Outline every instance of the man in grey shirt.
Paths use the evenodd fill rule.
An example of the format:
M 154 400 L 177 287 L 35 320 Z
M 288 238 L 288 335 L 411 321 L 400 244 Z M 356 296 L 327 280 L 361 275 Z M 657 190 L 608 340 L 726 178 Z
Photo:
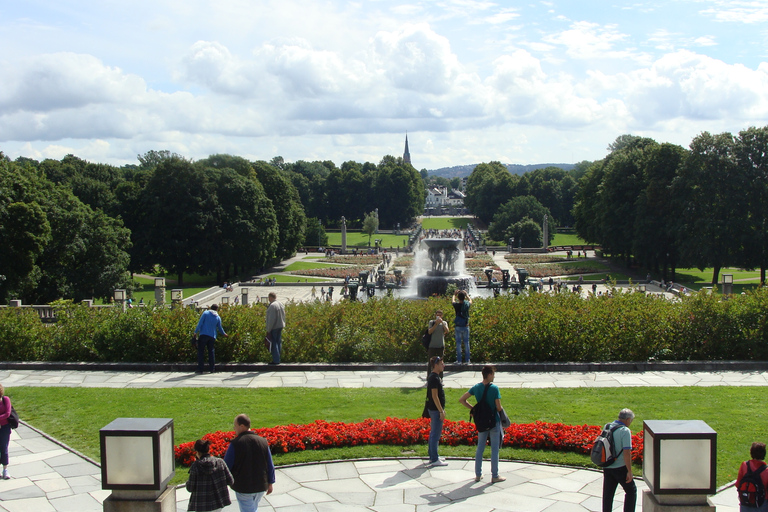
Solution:
M 285 326 L 285 309 L 283 304 L 276 300 L 276 293 L 271 291 L 268 295 L 269 305 L 266 312 L 266 333 L 271 342 L 271 346 L 272 364 L 280 364 L 282 344 L 282 331 Z

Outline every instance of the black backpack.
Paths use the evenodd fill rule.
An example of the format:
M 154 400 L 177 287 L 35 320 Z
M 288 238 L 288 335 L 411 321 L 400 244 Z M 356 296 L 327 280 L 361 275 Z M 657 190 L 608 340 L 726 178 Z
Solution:
M 605 425 L 603 430 L 596 440 L 591 451 L 591 459 L 593 463 L 600 467 L 605 467 L 609 466 L 615 462 L 619 454 L 616 450 L 614 438 L 614 431 L 623 425 L 617 423 L 611 423 Z
M 485 400 L 490 384 L 485 386 L 485 387 L 482 397 L 470 411 L 470 420 L 475 422 L 477 432 L 485 432 L 490 430 L 495 426 L 496 420 L 496 416 L 495 412 Z
M 756 508 L 761 506 L 765 501 L 766 491 L 762 481 L 761 474 L 766 468 L 765 464 L 753 472 L 748 461 L 746 463 L 747 469 L 746 473 L 739 482 L 737 489 L 740 505 L 744 507 Z
M 431 343 L 431 339 L 432 335 L 429 332 L 429 328 L 430 327 L 426 328 L 422 336 L 421 341 L 422 344 L 426 350 L 429 350 L 429 347 Z

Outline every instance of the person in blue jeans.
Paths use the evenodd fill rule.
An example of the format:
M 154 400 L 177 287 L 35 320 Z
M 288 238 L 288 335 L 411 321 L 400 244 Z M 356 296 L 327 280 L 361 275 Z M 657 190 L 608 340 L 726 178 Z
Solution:
M 282 344 L 282 332 L 285 327 L 285 309 L 283 304 L 276 300 L 276 293 L 271 291 L 268 295 L 269 305 L 266 312 L 266 329 L 267 337 L 271 340 L 270 348 L 272 359 L 272 364 L 280 364 L 281 360 Z
M 215 373 L 215 340 L 219 332 L 226 337 L 228 336 L 222 326 L 221 318 L 218 314 L 218 304 L 212 304 L 209 309 L 201 314 L 199 321 L 195 330 L 195 335 L 198 341 L 197 345 L 198 355 L 198 364 L 196 373 L 203 373 L 206 349 L 208 354 L 209 369 L 211 373 Z
M 455 327 L 454 332 L 456 343 L 456 364 L 462 364 L 462 360 L 465 364 L 470 364 L 469 324 L 469 312 L 471 300 L 464 290 L 457 290 L 454 294 L 452 302 L 455 312 Z M 462 359 L 462 345 L 464 348 L 464 358 Z
M 478 432 L 478 440 L 475 459 L 475 481 L 482 481 L 482 466 L 484 450 L 489 439 L 491 446 L 491 459 L 492 483 L 505 482 L 506 478 L 499 475 L 499 451 L 503 434 L 499 413 L 502 409 L 500 391 L 493 381 L 495 377 L 496 370 L 495 366 L 485 365 L 482 370 L 483 381 L 470 388 L 458 401 L 471 411 L 472 407 L 467 401 L 470 396 L 474 396 L 475 400 L 479 402 L 485 396 L 486 403 L 495 411 L 495 424 L 490 430 L 483 432 Z
M 445 364 L 443 359 L 439 356 L 435 356 L 430 359 L 431 372 L 427 382 L 427 408 L 430 418 L 430 430 L 428 442 L 429 467 L 447 466 L 448 464 L 445 459 L 438 456 L 438 448 L 444 421 L 446 416 L 445 411 L 445 393 L 440 375 L 444 372 Z
M 619 426 L 613 433 L 614 445 L 619 452 L 615 462 L 604 468 L 602 507 L 603 512 L 611 512 L 613 508 L 613 501 L 617 487 L 621 485 L 625 493 L 623 512 L 634 512 L 636 507 L 637 493 L 637 488 L 633 478 L 631 461 L 632 441 L 630 428 L 635 416 L 632 410 L 624 408 L 620 411 L 617 419 L 612 423 Z

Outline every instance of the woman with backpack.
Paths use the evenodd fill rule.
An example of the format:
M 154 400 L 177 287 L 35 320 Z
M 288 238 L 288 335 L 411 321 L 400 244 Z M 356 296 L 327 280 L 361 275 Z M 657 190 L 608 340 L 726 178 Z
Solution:
M 483 382 L 473 385 L 458 401 L 472 412 L 478 432 L 478 441 L 475 460 L 475 481 L 479 482 L 482 478 L 482 468 L 483 456 L 486 444 L 490 438 L 491 447 L 491 459 L 492 483 L 503 482 L 507 478 L 499 476 L 499 451 L 503 434 L 499 413 L 502 409 L 500 391 L 493 381 L 495 377 L 496 370 L 495 366 L 485 365 L 482 370 Z M 473 408 L 466 400 L 473 395 L 478 404 Z M 487 423 L 480 417 L 489 415 L 489 420 Z
M 766 454 L 766 446 L 764 443 L 756 442 L 751 445 L 750 453 L 752 460 L 746 461 L 741 464 L 735 486 L 738 493 L 740 505 L 740 512 L 752 512 L 756 511 L 763 512 L 768 511 L 768 499 L 766 499 L 766 492 L 768 489 L 768 469 L 764 461 Z

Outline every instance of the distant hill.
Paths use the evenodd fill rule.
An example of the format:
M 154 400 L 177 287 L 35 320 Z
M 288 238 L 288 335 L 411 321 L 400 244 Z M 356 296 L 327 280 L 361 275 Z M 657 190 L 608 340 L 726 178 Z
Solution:
M 428 170 L 429 175 L 433 175 L 447 178 L 462 177 L 469 176 L 478 164 L 464 165 Z M 510 173 L 520 175 L 530 171 L 551 166 L 561 168 L 568 171 L 574 168 L 575 164 L 560 164 L 545 163 L 541 164 L 531 164 L 527 165 L 517 164 L 504 164 Z

